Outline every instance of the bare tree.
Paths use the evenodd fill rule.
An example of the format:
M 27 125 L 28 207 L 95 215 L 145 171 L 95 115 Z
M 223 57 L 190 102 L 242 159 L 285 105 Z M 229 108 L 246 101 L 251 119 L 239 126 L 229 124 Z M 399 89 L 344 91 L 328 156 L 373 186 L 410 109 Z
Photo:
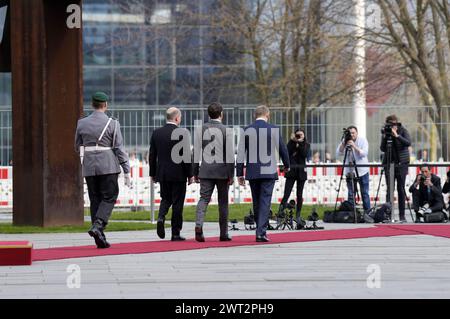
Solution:
M 428 110 L 429 116 L 436 126 L 441 144 L 443 158 L 448 160 L 448 128 L 447 124 L 450 119 L 446 106 L 450 104 L 449 81 L 447 72 L 450 48 L 450 16 L 448 0 L 419 0 L 415 1 L 399 0 L 391 1 L 381 0 L 372 1 L 378 6 L 381 13 L 381 28 L 375 29 L 366 29 L 367 41 L 376 44 L 387 52 L 397 55 L 398 69 L 404 68 L 406 77 L 416 85 L 423 104 L 429 106 Z

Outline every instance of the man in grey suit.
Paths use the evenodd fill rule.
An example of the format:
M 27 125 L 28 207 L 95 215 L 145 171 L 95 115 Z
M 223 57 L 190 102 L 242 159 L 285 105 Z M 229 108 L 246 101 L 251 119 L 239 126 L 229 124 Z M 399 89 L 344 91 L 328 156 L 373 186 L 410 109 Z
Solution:
M 80 157 L 82 166 L 82 172 L 87 184 L 90 201 L 90 207 L 92 226 L 88 233 L 95 241 L 98 248 L 110 248 L 103 231 L 107 225 L 118 196 L 119 191 L 118 182 L 118 176 L 121 172 L 120 167 L 121 166 L 125 175 L 125 183 L 129 188 L 131 185 L 129 160 L 127 155 L 122 148 L 123 140 L 118 120 L 108 117 L 105 113 L 108 106 L 107 102 L 108 96 L 102 92 L 96 92 L 92 98 L 92 103 L 94 110 L 92 114 L 78 121 L 75 138 L 75 145 L 76 151 L 80 153 Z
M 200 182 L 200 199 L 197 206 L 196 212 L 197 214 L 195 232 L 195 237 L 198 242 L 204 242 L 203 227 L 204 219 L 206 211 L 215 187 L 217 187 L 218 196 L 219 212 L 220 241 L 230 241 L 231 239 L 228 234 L 228 198 L 229 186 L 232 184 L 234 175 L 234 162 L 233 139 L 232 131 L 228 129 L 222 124 L 223 114 L 223 108 L 220 103 L 215 102 L 208 106 L 208 113 L 210 121 L 203 125 L 201 131 L 196 135 L 196 139 L 194 165 L 194 175 L 196 182 Z M 201 157 L 201 165 L 197 162 Z

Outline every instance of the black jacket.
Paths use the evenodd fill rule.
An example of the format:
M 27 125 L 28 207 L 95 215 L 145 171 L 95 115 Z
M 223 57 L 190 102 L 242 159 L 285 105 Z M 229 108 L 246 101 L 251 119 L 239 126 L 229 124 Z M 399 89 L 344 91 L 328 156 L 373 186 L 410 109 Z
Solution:
M 421 183 L 419 185 L 419 189 L 418 189 L 420 196 L 424 201 L 429 202 L 432 206 L 434 203 L 441 202 L 443 205 L 444 201 L 443 198 L 441 185 L 441 181 L 439 177 L 433 174 L 431 174 L 431 181 L 433 185 L 430 190 L 431 190 L 430 194 L 428 196 L 428 193 L 427 186 Z M 409 188 L 410 193 L 411 193 L 415 190 L 414 183 Z
M 286 179 L 287 178 L 303 180 L 307 180 L 307 173 L 305 167 L 296 167 L 296 165 L 305 165 L 306 161 L 310 148 L 310 144 L 305 141 L 300 143 L 292 139 L 287 144 L 288 153 L 291 165 L 291 170 L 285 174 Z
M 190 137 L 185 142 L 181 136 L 176 140 L 171 139 L 172 132 L 178 127 L 173 124 L 166 124 L 166 125 L 154 131 L 151 137 L 151 143 L 149 153 L 150 175 L 152 177 L 158 182 L 166 181 L 175 182 L 186 182 L 187 178 L 193 177 L 192 166 L 192 156 L 190 146 Z M 188 151 L 188 155 L 180 151 L 179 155 L 190 159 L 177 164 L 173 160 L 171 155 L 173 147 L 181 141 L 187 144 L 183 149 Z M 190 136 L 189 131 L 182 129 L 184 136 Z
M 442 189 L 442 193 L 445 194 L 449 193 L 450 191 L 450 183 L 446 181 L 444 184 L 443 188 Z
M 398 130 L 399 137 L 393 137 L 392 157 L 392 161 L 396 164 L 400 164 L 400 167 L 396 167 L 395 172 L 397 174 L 407 174 L 408 170 L 408 165 L 410 161 L 410 156 L 408 147 L 411 145 L 411 139 L 409 134 L 407 130 L 402 126 Z M 387 139 L 388 138 L 384 137 L 381 142 L 380 149 L 386 155 L 387 147 Z M 386 164 L 386 156 L 383 156 L 383 164 Z

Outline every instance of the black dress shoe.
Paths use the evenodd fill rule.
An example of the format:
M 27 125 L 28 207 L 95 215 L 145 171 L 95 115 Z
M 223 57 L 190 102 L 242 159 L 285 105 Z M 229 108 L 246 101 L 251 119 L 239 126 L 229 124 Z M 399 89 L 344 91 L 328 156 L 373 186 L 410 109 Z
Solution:
M 102 230 L 103 239 L 104 237 L 105 247 L 103 248 L 110 248 L 111 246 L 107 240 L 105 235 L 103 231 Z
M 95 222 L 94 222 L 91 228 L 88 232 L 89 235 L 94 238 L 97 248 L 103 249 L 105 248 L 109 248 L 110 246 L 103 234 L 103 226 L 101 222 L 97 221 Z
M 179 235 L 172 235 L 171 240 L 172 241 L 184 241 L 187 240 L 183 237 Z
M 164 239 L 165 237 L 165 231 L 164 224 L 164 220 L 158 220 L 157 223 L 157 233 L 159 237 L 159 238 Z
M 230 241 L 233 239 L 228 235 L 224 236 L 220 236 L 220 241 Z
M 269 242 L 269 239 L 265 236 L 257 236 L 256 238 L 256 242 Z
M 201 242 L 205 242 L 205 240 L 202 229 L 201 227 L 195 227 L 195 237 L 196 241 Z

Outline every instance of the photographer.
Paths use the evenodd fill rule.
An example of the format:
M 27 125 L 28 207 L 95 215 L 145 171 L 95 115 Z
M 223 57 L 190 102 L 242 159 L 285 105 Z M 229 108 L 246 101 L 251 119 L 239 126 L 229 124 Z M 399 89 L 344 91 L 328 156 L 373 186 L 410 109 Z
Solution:
M 342 141 L 338 146 L 336 152 L 336 157 L 345 155 L 346 147 L 349 151 L 344 164 L 354 163 L 355 164 L 368 164 L 368 159 L 369 145 L 367 139 L 363 137 L 359 137 L 357 128 L 354 126 L 350 126 L 344 130 L 344 135 Z M 369 181 L 369 167 L 356 167 L 359 177 L 359 182 L 363 204 L 364 211 L 370 210 Z M 346 179 L 348 191 L 348 201 L 354 204 L 354 194 L 356 194 L 357 184 L 355 178 L 355 168 L 351 167 L 345 167 L 344 173 L 348 178 Z
M 444 203 L 441 186 L 441 182 L 439 177 L 431 173 L 430 168 L 425 165 L 421 167 L 421 174 L 417 174 L 414 184 L 410 187 L 409 191 L 413 194 L 413 207 L 416 214 L 416 222 L 420 222 L 420 217 L 423 217 L 423 213 L 430 213 L 438 211 L 442 211 L 444 207 Z
M 310 145 L 307 140 L 303 129 L 297 129 L 291 138 L 287 145 L 290 161 L 292 167 L 290 171 L 285 174 L 286 182 L 285 184 L 284 195 L 279 208 L 279 212 L 285 208 L 295 183 L 297 182 L 297 189 L 296 193 L 297 197 L 296 208 L 296 215 L 297 225 L 301 225 L 301 212 L 303 197 L 302 197 L 304 185 L 307 179 L 307 173 L 305 167 L 299 167 L 295 165 L 305 165 L 306 163 L 307 156 L 310 150 Z
M 380 150 L 386 154 L 388 147 L 388 143 L 392 143 L 392 152 L 390 162 L 396 164 L 394 174 L 394 180 L 396 180 L 398 197 L 399 215 L 401 222 L 406 222 L 405 215 L 405 201 L 406 197 L 405 186 L 405 181 L 408 170 L 410 156 L 408 147 L 411 145 L 411 139 L 409 133 L 399 122 L 396 115 L 391 115 L 386 118 L 385 125 L 382 130 L 382 139 L 380 147 Z M 383 158 L 383 164 L 389 164 L 385 155 Z M 386 169 L 386 181 L 389 186 L 389 177 Z M 388 189 L 387 196 L 389 197 L 389 191 Z M 391 199 L 387 198 L 388 203 Z

